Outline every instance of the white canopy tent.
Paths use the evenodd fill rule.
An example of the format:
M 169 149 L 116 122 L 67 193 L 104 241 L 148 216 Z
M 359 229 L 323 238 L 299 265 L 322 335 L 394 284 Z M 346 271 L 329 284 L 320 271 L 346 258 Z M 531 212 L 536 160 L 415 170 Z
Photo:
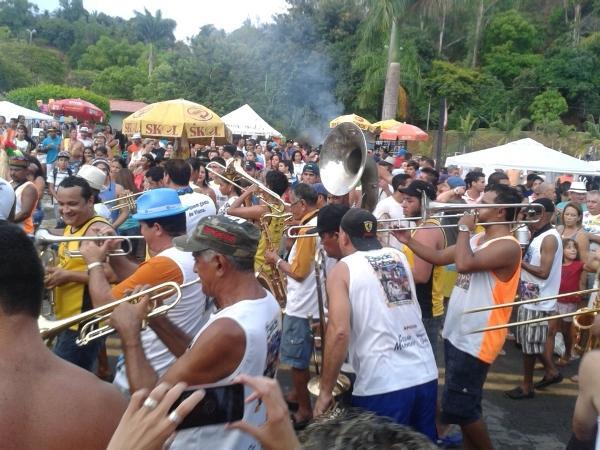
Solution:
M 446 159 L 446 166 L 453 165 L 465 168 L 482 167 L 486 173 L 490 173 L 495 169 L 518 169 L 528 171 L 545 172 L 551 174 L 563 173 L 600 176 L 600 171 L 586 162 L 549 148 L 529 137 L 496 147 L 459 155 L 451 156 Z
M 25 108 L 7 101 L 0 101 L 0 115 L 4 116 L 7 120 L 7 121 L 11 118 L 16 118 L 20 115 L 23 115 L 26 119 L 31 120 L 53 120 L 52 116 L 36 111 Z
M 282 135 L 273 128 L 263 119 L 247 104 L 245 104 L 239 108 L 221 117 L 221 118 L 233 134 L 237 134 L 245 136 L 261 136 L 270 137 L 274 136 L 278 137 Z

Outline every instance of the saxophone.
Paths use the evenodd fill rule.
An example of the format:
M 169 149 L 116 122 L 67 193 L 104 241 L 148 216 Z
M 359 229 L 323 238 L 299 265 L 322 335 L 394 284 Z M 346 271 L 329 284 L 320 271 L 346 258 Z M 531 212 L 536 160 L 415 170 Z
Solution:
M 282 309 L 285 308 L 287 299 L 285 279 L 275 264 L 264 263 L 260 269 L 256 274 L 257 279 L 261 285 L 272 293 Z M 287 213 L 266 213 L 261 216 L 259 223 L 260 228 L 265 240 L 267 250 L 272 251 L 277 251 L 278 249 L 274 248 L 273 241 L 270 231 L 269 226 L 272 219 L 284 219 L 285 222 L 291 218 L 291 214 Z M 269 271 L 265 270 L 267 264 L 270 269 Z
M 577 328 L 577 333 L 574 347 L 573 348 L 575 353 L 582 355 L 591 350 L 600 348 L 600 336 L 596 336 L 591 332 L 597 315 L 600 310 L 600 297 L 596 291 L 595 297 L 590 307 L 582 308 L 579 310 L 582 314 L 573 316 L 573 325 Z M 600 281 L 600 270 L 597 274 L 596 283 L 594 289 Z

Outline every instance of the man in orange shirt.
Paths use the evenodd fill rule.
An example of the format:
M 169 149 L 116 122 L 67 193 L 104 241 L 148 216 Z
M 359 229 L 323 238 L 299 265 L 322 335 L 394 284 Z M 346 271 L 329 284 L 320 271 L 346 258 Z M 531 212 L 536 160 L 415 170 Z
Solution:
M 180 285 L 189 283 L 197 279 L 194 269 L 194 259 L 191 254 L 177 249 L 173 244 L 173 238 L 186 234 L 186 207 L 182 205 L 176 191 L 168 188 L 159 188 L 144 193 L 137 201 L 137 213 L 132 217 L 140 222 L 140 230 L 146 241 L 151 258 L 139 265 L 125 256 L 110 256 L 110 265 L 121 282 L 112 288 L 103 271 L 97 269 L 106 258 L 109 250 L 120 245 L 117 241 L 105 241 L 101 247 L 91 242 L 83 243 L 80 248 L 88 266 L 89 278 L 88 286 L 93 305 L 97 307 L 123 297 L 135 287 L 144 285 L 153 286 L 170 281 Z M 174 361 L 185 352 L 193 337 L 205 322 L 206 298 L 202 292 L 200 284 L 196 283 L 182 289 L 182 297 L 178 304 L 171 309 L 167 315 L 149 320 L 149 329 L 142 330 L 141 336 L 144 352 L 154 370 L 160 375 L 164 374 Z M 114 383 L 124 391 L 129 389 L 126 371 L 122 360 L 117 365 L 117 372 Z

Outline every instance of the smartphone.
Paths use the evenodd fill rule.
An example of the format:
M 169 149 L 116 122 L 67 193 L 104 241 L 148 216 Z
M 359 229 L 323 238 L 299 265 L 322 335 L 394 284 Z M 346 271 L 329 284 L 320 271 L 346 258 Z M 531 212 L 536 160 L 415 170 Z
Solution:
M 205 390 L 205 396 L 182 421 L 177 428 L 177 430 L 210 425 L 221 424 L 238 421 L 242 419 L 244 414 L 244 385 L 239 383 L 225 386 L 201 388 Z M 171 411 L 178 407 L 180 403 L 201 387 L 193 387 L 183 392 L 170 409 Z

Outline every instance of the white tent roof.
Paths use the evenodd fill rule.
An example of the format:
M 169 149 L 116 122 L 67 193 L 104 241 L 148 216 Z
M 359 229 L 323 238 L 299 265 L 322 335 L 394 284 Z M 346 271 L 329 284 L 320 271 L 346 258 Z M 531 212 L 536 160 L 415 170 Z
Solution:
M 263 119 L 247 104 L 245 104 L 239 108 L 221 117 L 221 118 L 233 134 L 262 136 L 270 137 L 273 136 L 282 136 L 279 132 L 273 128 Z
M 494 169 L 518 169 L 552 173 L 567 173 L 585 175 L 600 175 L 598 171 L 587 162 L 549 148 L 531 138 L 526 138 L 503 145 L 460 155 L 453 156 L 446 158 L 446 165 L 455 165 L 463 167 L 488 167 Z
M 27 119 L 48 120 L 52 120 L 54 117 L 36 111 L 25 108 L 7 101 L 0 101 L 0 115 L 4 116 L 8 120 L 11 118 L 16 118 L 20 115 L 23 115 Z

